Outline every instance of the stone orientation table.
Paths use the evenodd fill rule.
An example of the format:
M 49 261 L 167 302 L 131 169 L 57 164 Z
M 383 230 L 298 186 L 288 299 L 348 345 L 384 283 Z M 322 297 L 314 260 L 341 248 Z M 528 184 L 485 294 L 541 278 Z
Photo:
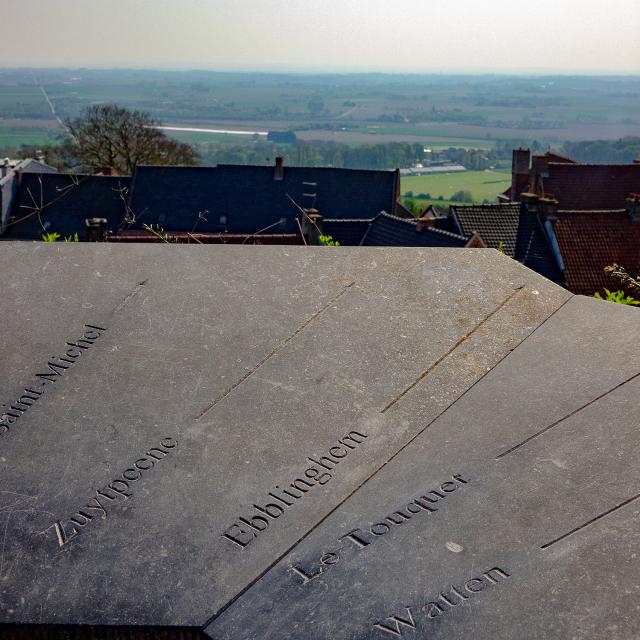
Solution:
M 0 358 L 0 637 L 209 638 L 220 639 L 551 638 L 631 640 L 640 636 L 640 310 L 574 296 L 493 250 L 394 249 L 10 243 L 0 243 Z

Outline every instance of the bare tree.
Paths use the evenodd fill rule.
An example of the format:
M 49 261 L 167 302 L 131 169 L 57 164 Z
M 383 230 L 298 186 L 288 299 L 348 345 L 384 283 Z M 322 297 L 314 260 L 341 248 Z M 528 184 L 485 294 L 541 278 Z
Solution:
M 91 167 L 114 167 L 122 174 L 131 174 L 138 164 L 175 165 L 193 165 L 197 163 L 197 154 L 192 146 L 173 140 L 156 128 L 160 124 L 146 112 L 128 109 L 114 105 L 95 105 L 87 108 L 79 118 L 68 120 L 66 124 L 72 137 L 64 145 L 67 154 L 75 156 L 81 164 Z

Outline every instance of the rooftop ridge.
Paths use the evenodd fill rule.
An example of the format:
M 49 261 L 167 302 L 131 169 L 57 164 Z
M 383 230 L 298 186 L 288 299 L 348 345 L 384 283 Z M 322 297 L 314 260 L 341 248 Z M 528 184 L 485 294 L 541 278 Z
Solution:
M 637 167 L 640 171 L 640 163 L 636 162 L 626 163 L 587 163 L 575 162 L 571 163 L 557 162 L 549 162 L 548 165 L 551 166 L 559 166 L 567 168 L 577 169 L 583 169 L 586 167 Z
M 556 212 L 559 214 L 597 214 L 625 214 L 627 213 L 626 209 L 565 209 L 560 209 Z
M 452 232 L 434 227 L 430 226 L 424 226 L 420 233 L 427 231 L 442 235 L 446 237 L 451 237 L 451 238 L 468 240 L 469 238 L 461 234 L 456 234 Z M 383 211 L 383 212 L 379 215 L 388 219 L 416 226 L 422 221 L 417 218 L 412 219 L 402 218 Z
M 358 169 L 334 167 L 315 167 L 292 165 L 284 165 L 284 170 L 301 170 L 313 172 L 319 171 L 322 172 L 338 172 L 343 173 L 345 172 L 366 174 L 395 174 L 398 169 Z M 253 165 L 231 164 L 217 164 L 214 168 L 227 168 L 258 169 L 274 169 L 274 165 L 270 164 L 266 165 Z

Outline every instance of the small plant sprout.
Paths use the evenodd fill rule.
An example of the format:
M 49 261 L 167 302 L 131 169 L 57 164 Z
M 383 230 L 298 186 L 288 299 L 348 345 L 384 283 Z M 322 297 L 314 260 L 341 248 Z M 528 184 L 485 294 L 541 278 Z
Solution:
M 321 245 L 326 246 L 330 246 L 334 247 L 341 246 L 339 242 L 333 239 L 334 238 L 330 235 L 320 235 L 319 237 L 319 241 Z
M 619 304 L 635 306 L 640 306 L 640 301 L 632 297 L 627 295 L 624 291 L 620 290 L 613 292 L 605 288 L 605 296 L 603 296 L 598 292 L 594 293 L 594 297 L 598 299 Z

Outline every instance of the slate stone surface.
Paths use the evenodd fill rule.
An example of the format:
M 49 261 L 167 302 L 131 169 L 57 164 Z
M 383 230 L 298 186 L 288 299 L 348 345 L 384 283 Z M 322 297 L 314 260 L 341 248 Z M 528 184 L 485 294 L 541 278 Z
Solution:
M 640 318 L 636 310 L 579 297 L 573 298 L 417 437 L 264 576 L 212 621 L 206 632 L 214 639 L 273 638 L 551 638 L 631 640 L 640 636 L 640 527 L 640 402 L 640 345 L 636 339 Z
M 617 449 L 633 435 L 631 405 L 616 423 L 610 393 L 570 419 L 577 420 L 596 410 L 609 411 L 619 433 L 605 461 L 598 448 L 575 451 L 574 483 L 585 468 L 593 473 L 588 501 L 569 501 L 557 485 L 569 482 L 554 466 L 529 474 L 526 455 L 561 431 L 555 427 L 498 461 L 494 457 L 633 376 L 639 355 L 627 344 L 637 325 L 635 311 L 574 297 L 493 250 L 366 249 L 4 244 L 0 256 L 0 357 L 5 366 L 0 385 L 0 403 L 7 414 L 0 442 L 0 624 L 206 626 L 211 637 L 366 637 L 372 633 L 394 634 L 372 626 L 449 581 L 471 580 L 496 566 L 510 577 L 485 577 L 488 597 L 535 571 L 549 554 L 535 546 L 541 533 L 557 536 L 594 511 L 622 498 L 622 486 L 608 484 L 606 460 L 624 470 L 634 451 Z M 336 533 L 375 523 L 420 494 L 446 482 L 447 497 L 436 513 L 424 508 L 371 545 L 347 559 L 325 555 L 334 550 Z M 547 493 L 560 505 L 554 516 L 535 500 Z M 318 562 L 331 570 L 301 586 Z M 447 613 L 434 629 L 462 624 Z M 542 570 L 529 589 L 549 589 Z M 608 434 L 585 432 L 603 447 Z M 527 526 L 530 511 L 540 517 L 539 527 Z M 506 529 L 502 543 L 491 527 Z M 608 487 L 598 494 L 593 477 Z

